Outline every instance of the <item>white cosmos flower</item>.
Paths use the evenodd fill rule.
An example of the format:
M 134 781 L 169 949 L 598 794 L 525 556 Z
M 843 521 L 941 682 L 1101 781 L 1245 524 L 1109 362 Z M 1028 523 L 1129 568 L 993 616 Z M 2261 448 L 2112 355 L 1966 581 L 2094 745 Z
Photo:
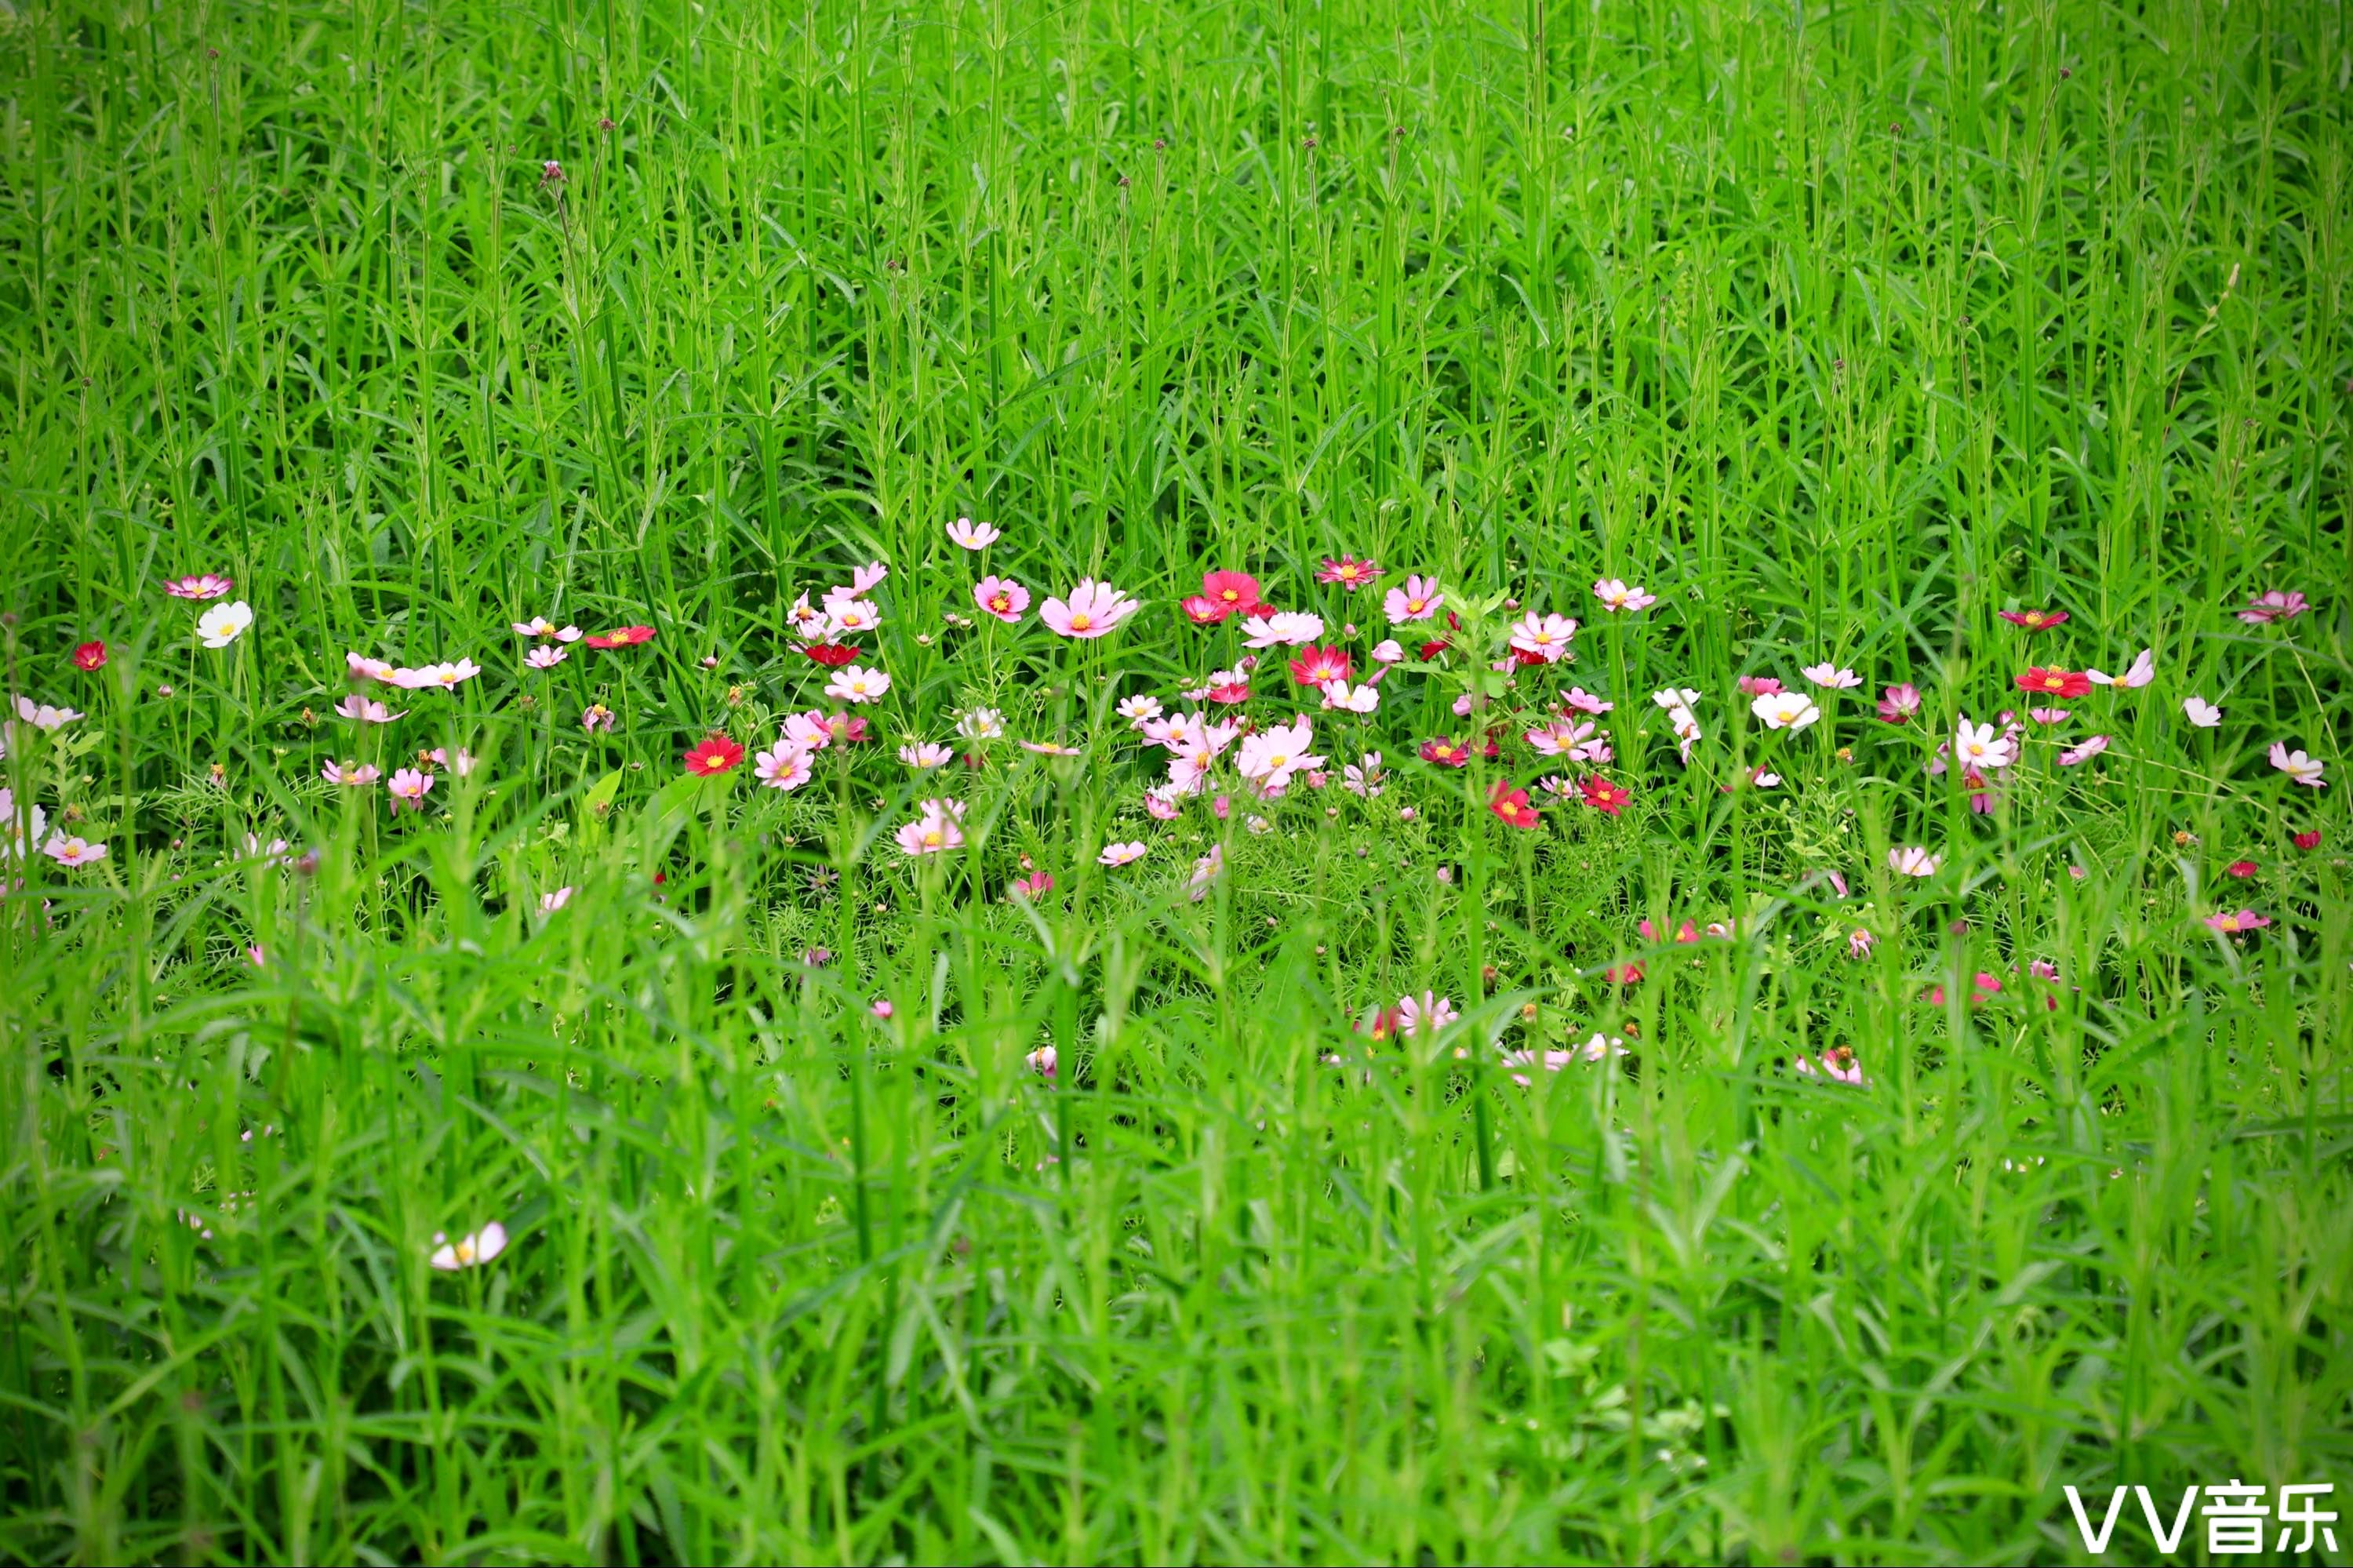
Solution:
M 985 740 L 1001 738 L 1005 733 L 1002 715 L 997 709 L 979 706 L 958 718 L 956 727 L 957 733 L 969 740 Z
M 1784 691 L 1757 696 L 1752 703 L 1752 713 L 1769 728 L 1776 730 L 1800 730 L 1821 717 L 1820 710 L 1812 698 L 1801 693 Z
M 2293 782 L 2317 789 L 2325 787 L 2324 762 L 2313 758 L 2301 749 L 2291 751 L 2284 742 L 2274 742 L 2269 750 L 2268 758 L 2274 768 L 2288 774 Z
M 1901 874 L 1925 878 L 1934 874 L 1939 864 L 1939 858 L 1922 847 L 1907 846 L 1889 850 L 1888 860 L 1891 869 Z
M 508 1244 L 508 1234 L 502 1224 L 493 1220 L 477 1231 L 462 1236 L 454 1244 L 448 1242 L 443 1233 L 436 1233 L 435 1241 L 438 1245 L 428 1259 L 431 1267 L 443 1272 L 454 1272 L 489 1263 L 501 1254 Z
M 254 619 L 254 613 L 248 602 L 241 600 L 210 605 L 199 617 L 196 625 L 197 635 L 205 647 L 215 649 L 227 648 L 249 628 Z
M 2117 675 L 2111 675 L 2095 669 L 2086 671 L 2087 677 L 2095 684 L 2122 686 L 2129 689 L 2146 686 L 2153 681 L 2155 673 L 2152 649 L 2143 649 L 2124 673 Z
M 1826 661 L 1814 665 L 1803 667 L 1800 673 L 1809 680 L 1817 685 L 1827 689 L 1848 689 L 1862 684 L 1862 677 L 1853 670 L 1838 666 L 1832 662 Z
M 2189 722 L 2197 727 L 2211 728 L 2219 726 L 2223 712 L 2218 705 L 2209 703 L 2200 696 L 2193 695 L 2184 699 L 2182 705 Z
M 839 701 L 862 704 L 879 701 L 891 689 L 891 678 L 881 670 L 871 670 L 853 664 L 841 669 L 825 688 L 827 694 Z
M 1958 721 L 1953 754 L 1963 768 L 1982 770 L 2000 768 L 2016 759 L 2015 743 L 1997 731 L 1993 724 L 1974 725 L 1965 717 Z
M 950 747 L 937 743 L 921 742 L 902 746 L 898 754 L 901 760 L 909 767 L 923 769 L 934 768 L 944 765 L 953 759 L 954 754 Z
M 1318 689 L 1323 694 L 1323 708 L 1362 714 L 1369 714 L 1378 709 L 1379 691 L 1370 684 L 1351 685 L 1344 680 L 1335 679 L 1321 683 Z
M 1309 613 L 1286 611 L 1266 616 L 1251 616 L 1244 619 L 1245 647 L 1261 649 L 1277 645 L 1302 645 L 1314 642 L 1324 634 L 1324 623 L 1321 617 Z
M 1114 867 L 1124 865 L 1143 857 L 1147 852 L 1147 845 L 1140 841 L 1108 843 L 1098 856 L 1099 863 L 1106 866 Z
M 1000 536 L 1000 530 L 986 523 L 976 524 L 970 517 L 960 517 L 946 524 L 945 531 L 950 540 L 965 550 L 976 552 L 985 548 Z

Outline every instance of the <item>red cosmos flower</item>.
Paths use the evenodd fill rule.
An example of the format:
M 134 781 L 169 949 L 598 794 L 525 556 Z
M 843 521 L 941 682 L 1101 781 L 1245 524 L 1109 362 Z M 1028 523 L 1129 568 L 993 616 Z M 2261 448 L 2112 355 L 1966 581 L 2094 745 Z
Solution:
M 1254 577 L 1245 573 L 1220 570 L 1205 573 L 1200 599 L 1206 601 L 1211 612 L 1205 618 L 1192 610 L 1188 599 L 1187 611 L 1197 620 L 1222 620 L 1231 615 L 1254 613 L 1262 601 L 1260 586 Z
M 1379 567 L 1369 559 L 1361 561 L 1346 556 L 1335 559 L 1326 558 L 1322 562 L 1316 574 L 1317 581 L 1327 584 L 1339 584 L 1352 591 L 1368 584 L 1379 577 Z
M 1999 613 L 2001 619 L 2026 629 L 2030 632 L 2039 631 L 2063 623 L 2069 620 L 2069 613 L 2063 610 L 2035 609 L 2021 611 L 2004 610 Z
M 808 659 L 821 666 L 828 668 L 837 668 L 849 664 L 858 657 L 858 651 L 851 645 L 820 642 L 805 645 L 802 651 Z
M 1450 643 L 1442 639 L 1423 643 L 1419 647 L 1418 653 L 1419 659 L 1424 662 L 1431 660 L 1438 654 L 1448 650 Z
M 94 672 L 103 667 L 108 662 L 108 652 L 103 641 L 93 641 L 78 645 L 72 652 L 71 660 L 76 668 L 84 672 Z
M 1508 825 L 1519 829 L 1534 829 L 1539 825 L 1540 819 L 1525 789 L 1512 789 L 1508 780 L 1498 780 L 1491 787 L 1488 807 L 1491 811 Z
M 1697 926 L 1692 921 L 1686 920 L 1682 923 L 1673 938 L 1679 944 L 1695 944 L 1701 939 Z M 1659 938 L 1656 928 L 1646 916 L 1638 922 L 1638 932 L 1647 941 L 1657 942 Z
M 1607 967 L 1602 970 L 1602 979 L 1608 983 L 1621 987 L 1628 987 L 1641 982 L 1644 977 L 1643 967 L 1640 962 L 1630 961 L 1621 966 Z
M 1180 600 L 1179 608 L 1194 623 L 1201 625 L 1214 624 L 1225 619 L 1229 612 L 1220 609 L 1217 603 L 1204 596 L 1193 595 Z
M 1630 800 L 1630 790 L 1596 776 L 1587 776 L 1579 780 L 1578 789 L 1587 803 L 1613 817 L 1620 814 Z
M 1351 679 L 1353 667 L 1350 656 L 1339 647 L 1323 648 L 1311 645 L 1303 649 L 1300 656 L 1290 662 L 1290 673 L 1294 682 L 1303 686 L 1316 686 L 1326 681 Z
M 1238 705 L 1248 700 L 1251 690 L 1246 680 L 1210 685 L 1204 694 L 1210 702 L 1225 705 Z
M 2047 668 L 2036 666 L 2014 678 L 2014 683 L 2020 690 L 2034 694 L 2073 699 L 2087 694 L 2094 684 L 2087 674 L 2054 667 Z
M 1389 1039 L 1396 1034 L 1400 1020 L 1400 1012 L 1396 1006 L 1379 1008 L 1374 1015 L 1369 1031 L 1370 1038 L 1377 1043 Z M 1352 1022 L 1352 1033 L 1356 1026 Z
M 2249 860 L 2239 860 L 2232 863 L 2224 868 L 2225 874 L 2236 878 L 2246 879 L 2252 878 L 2259 873 L 2260 867 L 2258 863 Z
M 1471 754 L 1468 746 L 1455 742 L 1451 736 L 1440 736 L 1423 741 L 1419 749 L 1419 756 L 1425 761 L 1453 768 L 1466 768 Z
M 745 748 L 723 734 L 713 733 L 683 755 L 683 762 L 688 772 L 705 777 L 719 775 L 732 770 L 742 762 Z
M 2322 835 L 2320 830 L 2316 829 L 2306 832 L 2295 832 L 2292 836 L 2292 841 L 2297 849 L 2304 851 L 2309 851 L 2318 847 Z
M 655 636 L 655 630 L 649 626 L 631 625 L 609 632 L 587 635 L 584 640 L 590 648 L 603 650 L 611 650 L 635 646 L 649 641 Z

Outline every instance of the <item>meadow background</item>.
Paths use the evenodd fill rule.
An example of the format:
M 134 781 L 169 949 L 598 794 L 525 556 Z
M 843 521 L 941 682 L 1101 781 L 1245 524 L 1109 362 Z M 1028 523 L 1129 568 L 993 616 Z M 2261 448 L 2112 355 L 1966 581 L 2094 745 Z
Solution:
M 2334 0 L 1876 4 L 791 3 L 20 0 L 0 11 L 0 600 L 9 693 L 86 716 L 9 732 L 9 787 L 111 853 L 87 867 L 16 852 L 0 959 L 0 1553 L 19 1561 L 2079 1560 L 2061 1487 L 2353 1481 L 2353 923 L 2346 893 L 2353 31 Z M 1482 810 L 1476 780 L 1537 771 L 1520 751 L 1453 775 L 1412 756 L 1451 726 L 1440 675 L 1398 673 L 1369 721 L 1314 715 L 1334 762 L 1384 749 L 1390 789 L 1153 821 L 1118 695 L 1176 693 L 1238 651 L 1175 609 L 1210 567 L 1254 570 L 1273 600 L 1386 636 L 1374 600 L 1312 579 L 1340 553 L 1586 620 L 1575 678 L 1611 696 L 1622 817 L 1561 801 L 1518 832 Z M 792 794 L 681 774 L 680 753 L 713 729 L 757 747 L 823 686 L 785 624 L 789 606 L 881 560 L 878 743 Z M 2027 662 L 2116 671 L 2147 646 L 2158 679 L 2086 700 L 2112 749 L 2074 769 L 2037 759 L 1983 816 L 1922 765 L 1958 715 L 1991 719 Z M 1092 575 L 1147 601 L 1102 642 L 975 626 L 959 514 L 1000 527 L 988 564 L 1048 594 Z M 973 842 L 917 863 L 891 834 L 932 793 L 892 754 L 982 705 L 1067 758 L 1000 747 L 956 778 Z M 485 671 L 384 727 L 339 718 L 346 651 Z M 480 761 L 411 815 L 320 779 L 324 762 L 466 746 Z M 1866 677 L 1810 735 L 1762 734 L 1733 683 L 1827 658 Z M 655 640 L 533 672 L 508 624 L 539 614 Z M 254 626 L 210 651 L 164 578 L 228 574 Z M 1462 1009 L 1455 1034 L 1370 1041 L 1376 1010 L 1428 990 Z M 1601 1032 L 1630 1053 L 1514 1083 L 1497 1057 Z M 435 1241 L 499 1221 L 512 1238 L 483 1267 L 433 1269 Z M 1654 688 L 1693 688 L 1708 737 L 1681 764 Z M 2297 789 L 2263 761 L 2274 739 L 2325 759 L 2327 788 Z M 1868 698 L 1902 681 L 1926 694 L 1918 722 L 1881 726 Z M 1594 604 L 1604 576 L 1661 597 L 1639 620 Z M 2258 625 L 2233 611 L 2292 589 L 2310 612 Z M 1272 723 L 1298 706 L 1272 669 L 1250 711 Z M 1864 1084 L 1792 1070 L 1845 1045 Z M 1896 878 L 1888 848 L 1939 853 L 1935 877 Z M 1998 612 L 2047 606 L 2071 620 L 2030 636 Z M 2245 906 L 2274 924 L 2225 937 L 2203 919 Z M 1214 844 L 1228 868 L 1194 900 L 1187 871 Z

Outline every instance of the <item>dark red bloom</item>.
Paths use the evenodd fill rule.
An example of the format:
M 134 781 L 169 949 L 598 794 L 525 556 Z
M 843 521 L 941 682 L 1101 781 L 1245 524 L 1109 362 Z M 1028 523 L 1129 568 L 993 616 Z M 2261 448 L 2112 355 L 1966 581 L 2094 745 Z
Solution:
M 1510 650 L 1515 662 L 1522 666 L 1534 666 L 1552 662 L 1540 652 L 1534 652 L 1525 649 L 1514 647 Z
M 1369 1033 L 1371 1039 L 1377 1042 L 1386 1041 L 1396 1034 L 1401 1019 L 1400 1010 L 1392 1006 L 1378 1009 L 1373 1018 Z M 1356 1028 L 1352 1021 L 1352 1033 Z
M 2063 610 L 2037 609 L 2021 611 L 2004 610 L 1999 613 L 2002 619 L 2033 632 L 2063 623 L 2069 619 L 2069 613 Z
M 691 774 L 708 777 L 728 772 L 739 765 L 744 755 L 744 747 L 723 734 L 713 733 L 683 755 L 685 768 Z
M 1438 640 L 1422 643 L 1419 647 L 1418 656 L 1422 662 L 1428 662 L 1448 649 L 1450 645 L 1446 640 Z
M 1248 574 L 1231 571 L 1213 571 L 1204 575 L 1201 597 L 1212 609 L 1211 620 L 1221 620 L 1231 615 L 1258 613 L 1262 604 L 1261 591 L 1255 578 Z
M 2295 832 L 2292 836 L 2292 841 L 2298 850 L 2308 851 L 2317 848 L 2320 843 L 2322 836 L 2320 830 L 2316 829 L 2306 832 Z
M 1326 681 L 1350 679 L 1353 668 L 1350 656 L 1339 647 L 1323 648 L 1310 645 L 1290 662 L 1291 674 L 1295 683 L 1306 686 L 1319 686 Z
M 838 668 L 849 664 L 858 657 L 858 651 L 851 645 L 823 642 L 806 644 L 801 651 L 809 660 L 824 667 Z
M 1466 767 L 1470 758 L 1470 750 L 1467 745 L 1458 744 L 1450 736 L 1428 739 L 1419 747 L 1419 754 L 1424 761 L 1457 768 Z
M 2087 674 L 2054 668 L 2031 667 L 2013 679 L 2019 690 L 2037 695 L 2071 699 L 2084 696 L 2091 691 L 2093 683 Z
M 589 647 L 601 650 L 611 650 L 635 646 L 649 641 L 655 636 L 655 630 L 649 626 L 631 625 L 609 632 L 587 635 L 584 640 Z
M 103 641 L 92 641 L 79 645 L 73 650 L 71 657 L 73 664 L 83 672 L 96 672 L 108 662 L 108 650 Z
M 1509 826 L 1520 829 L 1534 829 L 1539 824 L 1540 819 L 1525 789 L 1513 789 L 1508 780 L 1498 780 L 1491 787 L 1488 809 Z
M 1630 791 L 1625 788 L 1612 783 L 1598 776 L 1587 776 L 1578 781 L 1578 789 L 1587 803 L 1611 816 L 1619 816 L 1630 800 Z
M 2257 874 L 2260 869 L 2258 863 L 2249 860 L 2239 860 L 2232 863 L 2224 868 L 2226 874 L 2235 878 L 2245 879 L 2252 878 Z

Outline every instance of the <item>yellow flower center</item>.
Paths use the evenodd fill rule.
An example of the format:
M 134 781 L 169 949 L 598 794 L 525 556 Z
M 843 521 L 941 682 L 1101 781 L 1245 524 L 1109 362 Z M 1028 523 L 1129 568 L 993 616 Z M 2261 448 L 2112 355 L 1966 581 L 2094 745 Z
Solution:
M 1071 614 L 1070 620 L 1071 627 L 1074 630 L 1085 630 L 1092 625 L 1092 618 L 1084 612 Z

